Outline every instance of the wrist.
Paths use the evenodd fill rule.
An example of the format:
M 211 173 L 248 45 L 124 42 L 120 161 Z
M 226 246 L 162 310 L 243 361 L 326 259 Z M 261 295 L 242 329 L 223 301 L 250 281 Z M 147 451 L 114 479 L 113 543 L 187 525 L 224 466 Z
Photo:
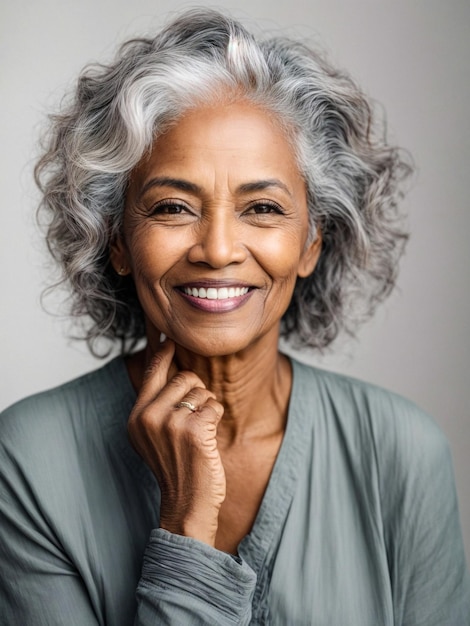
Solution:
M 218 525 L 218 520 L 202 520 L 194 519 L 178 520 L 173 520 L 162 517 L 160 519 L 160 528 L 174 534 L 191 538 L 202 542 L 214 548 Z

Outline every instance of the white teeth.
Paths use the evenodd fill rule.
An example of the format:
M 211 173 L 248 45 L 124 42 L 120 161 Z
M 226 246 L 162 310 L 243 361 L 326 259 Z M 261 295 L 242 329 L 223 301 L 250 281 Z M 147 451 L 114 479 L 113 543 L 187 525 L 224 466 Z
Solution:
M 231 288 L 223 287 L 218 289 L 216 288 L 212 288 L 204 289 L 206 288 L 185 287 L 183 290 L 185 294 L 203 299 L 207 298 L 213 300 L 217 299 L 222 300 L 235 297 L 239 297 L 245 295 L 250 290 L 246 287 L 241 288 L 239 287 L 229 287 Z

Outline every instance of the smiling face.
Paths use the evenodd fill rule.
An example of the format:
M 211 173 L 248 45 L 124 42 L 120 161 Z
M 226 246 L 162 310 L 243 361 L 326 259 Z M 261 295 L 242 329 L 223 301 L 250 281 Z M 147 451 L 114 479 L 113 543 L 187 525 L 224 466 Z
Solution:
M 232 354 L 243 350 L 270 334 L 277 339 L 281 317 L 289 304 L 297 277 L 309 275 L 314 269 L 320 250 L 320 238 L 307 246 L 308 220 L 305 183 L 298 169 L 293 151 L 284 133 L 267 113 L 249 103 L 236 103 L 195 109 L 186 114 L 166 133 L 158 138 L 149 157 L 143 159 L 132 173 L 127 191 L 122 238 L 111 247 L 111 259 L 115 269 L 126 268 L 131 272 L 146 319 L 149 341 L 155 341 L 161 331 L 178 344 L 198 354 L 209 356 Z

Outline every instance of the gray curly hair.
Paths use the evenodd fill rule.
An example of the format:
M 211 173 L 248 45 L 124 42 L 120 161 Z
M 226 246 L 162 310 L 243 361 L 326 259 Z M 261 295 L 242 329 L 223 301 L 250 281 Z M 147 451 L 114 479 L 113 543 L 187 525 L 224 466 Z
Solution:
M 40 207 L 48 212 L 47 241 L 49 249 L 62 268 L 62 280 L 72 289 L 71 315 L 91 320 L 83 333 L 93 353 L 98 338 L 120 341 L 123 353 L 145 335 L 144 318 L 131 277 L 119 277 L 110 265 L 109 248 L 121 230 L 128 176 L 159 135 L 189 109 L 228 93 L 238 94 L 276 115 L 292 142 L 300 169 L 306 181 L 311 237 L 321 230 L 322 252 L 313 275 L 298 280 L 281 326 L 281 334 L 297 347 L 306 346 L 321 349 L 330 344 L 341 329 L 353 334 L 358 323 L 370 316 L 395 285 L 398 264 L 407 236 L 402 229 L 398 207 L 403 182 L 412 170 L 401 150 L 386 144 L 384 123 L 378 123 L 368 100 L 347 75 L 331 67 L 319 54 L 301 43 L 278 37 L 257 41 L 240 23 L 214 10 L 198 9 L 184 12 L 153 38 L 134 39 L 123 44 L 113 64 L 89 66 L 80 76 L 74 96 L 64 111 L 52 118 L 44 154 L 35 168 L 36 181 L 44 195 Z

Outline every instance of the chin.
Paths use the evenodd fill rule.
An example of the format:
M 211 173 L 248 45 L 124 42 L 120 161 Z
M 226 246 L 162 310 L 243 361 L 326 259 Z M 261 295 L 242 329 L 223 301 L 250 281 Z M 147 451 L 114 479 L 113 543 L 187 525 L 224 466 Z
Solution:
M 187 350 L 202 357 L 209 358 L 224 357 L 236 354 L 249 347 L 245 345 L 234 345 L 230 342 L 216 343 L 209 342 L 204 344 L 199 343 L 195 344 L 186 344 L 178 343 L 176 344 Z
M 240 336 L 236 337 L 231 337 L 226 333 L 214 333 L 211 337 L 201 333 L 201 336 L 197 338 L 181 337 L 175 336 L 171 337 L 179 347 L 205 358 L 230 356 L 241 352 L 257 344 L 256 340 L 251 341 L 243 340 Z

